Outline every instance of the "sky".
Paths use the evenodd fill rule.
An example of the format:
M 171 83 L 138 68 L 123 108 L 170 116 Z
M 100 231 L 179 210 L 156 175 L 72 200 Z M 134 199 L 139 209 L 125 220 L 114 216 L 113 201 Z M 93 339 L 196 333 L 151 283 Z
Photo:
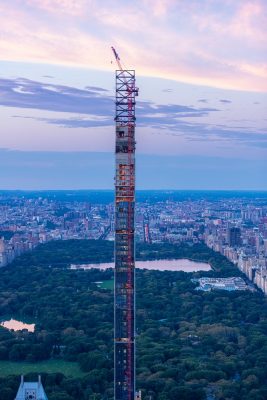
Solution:
M 0 189 L 109 189 L 113 187 L 115 130 L 114 125 L 114 96 L 116 64 L 110 46 L 115 47 L 125 68 L 136 69 L 137 85 L 140 91 L 136 106 L 137 172 L 137 189 L 160 189 L 267 190 L 267 0 L 138 0 L 14 0 L 10 2 L 0 0 Z

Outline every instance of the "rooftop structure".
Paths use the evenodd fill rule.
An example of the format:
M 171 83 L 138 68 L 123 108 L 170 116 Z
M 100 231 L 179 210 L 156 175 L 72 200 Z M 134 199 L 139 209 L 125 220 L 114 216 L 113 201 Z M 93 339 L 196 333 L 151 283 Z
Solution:
M 15 400 L 48 400 L 48 398 L 45 393 L 43 386 L 41 382 L 41 377 L 39 374 L 37 382 L 25 382 L 24 379 L 23 374 L 21 377 L 21 381 Z
M 248 286 L 244 280 L 240 277 L 218 278 L 214 278 L 205 277 L 197 279 L 192 279 L 193 282 L 199 282 L 199 286 L 195 289 L 198 290 L 206 291 L 217 290 L 235 291 L 238 290 L 252 290 L 252 288 Z

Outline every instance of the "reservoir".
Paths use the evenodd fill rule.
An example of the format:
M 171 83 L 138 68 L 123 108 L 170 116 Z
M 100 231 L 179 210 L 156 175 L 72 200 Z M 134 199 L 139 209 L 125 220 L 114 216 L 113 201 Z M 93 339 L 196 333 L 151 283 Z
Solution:
M 210 271 L 212 268 L 208 263 L 189 260 L 190 259 L 182 259 L 168 260 L 162 259 L 164 260 L 140 261 L 135 261 L 136 268 L 152 270 L 165 271 L 180 271 L 189 272 L 206 271 Z M 71 264 L 70 269 L 92 269 L 94 268 L 104 270 L 110 268 L 114 268 L 114 263 L 102 263 L 98 264 Z
M 27 324 L 20 321 L 13 319 L 11 319 L 7 321 L 0 322 L 0 325 L 8 329 L 9 330 L 20 331 L 25 329 L 29 331 L 30 332 L 34 332 L 35 326 L 35 324 Z

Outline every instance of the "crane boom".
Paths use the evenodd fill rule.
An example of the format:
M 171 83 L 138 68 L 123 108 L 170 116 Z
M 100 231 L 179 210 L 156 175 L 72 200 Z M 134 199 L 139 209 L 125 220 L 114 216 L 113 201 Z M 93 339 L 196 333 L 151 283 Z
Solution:
M 124 79 L 126 83 L 127 89 L 129 94 L 131 93 L 135 95 L 133 96 L 138 96 L 139 89 L 135 86 L 135 82 L 134 81 L 132 85 L 129 85 L 127 81 L 127 77 L 125 75 Z M 124 67 L 123 69 L 120 58 L 116 50 L 112 45 L 111 48 L 113 52 L 116 62 L 118 66 L 119 70 L 123 72 L 124 71 Z
M 113 46 L 111 46 L 111 48 L 113 52 L 115 59 L 120 70 L 123 70 L 120 60 L 120 58 L 117 52 Z

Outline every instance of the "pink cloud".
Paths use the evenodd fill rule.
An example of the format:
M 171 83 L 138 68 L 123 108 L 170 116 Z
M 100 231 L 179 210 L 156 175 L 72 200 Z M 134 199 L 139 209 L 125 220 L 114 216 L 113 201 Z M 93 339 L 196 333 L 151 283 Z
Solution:
M 266 21 L 267 5 L 262 1 L 239 0 L 235 2 L 227 0 L 215 9 L 210 1 L 203 0 L 201 8 L 198 1 L 187 2 L 170 0 L 140 0 L 130 3 L 126 2 L 119 4 L 114 0 L 99 2 L 92 0 L 14 0 L 14 3 L 0 4 L 1 18 L 0 55 L 3 59 L 68 64 L 100 69 L 110 69 L 111 45 L 116 46 L 127 67 L 137 67 L 140 74 L 163 77 L 198 84 L 237 89 L 267 91 L 266 69 L 267 69 Z
M 208 14 L 195 9 L 192 15 L 192 19 L 196 26 L 200 32 L 209 31 L 219 35 L 225 35 L 226 37 L 239 38 L 243 40 L 245 37 L 254 40 L 261 40 L 266 43 L 267 10 L 267 4 L 256 0 L 252 2 L 247 0 L 236 2 L 236 8 L 233 12 L 226 15 L 222 19 L 222 16 L 218 10 L 211 10 Z
M 52 13 L 56 13 L 69 14 L 73 16 L 81 16 L 88 7 L 90 10 L 91 1 L 89 0 L 34 0 L 26 0 L 26 4 L 30 7 L 35 7 L 46 11 Z

